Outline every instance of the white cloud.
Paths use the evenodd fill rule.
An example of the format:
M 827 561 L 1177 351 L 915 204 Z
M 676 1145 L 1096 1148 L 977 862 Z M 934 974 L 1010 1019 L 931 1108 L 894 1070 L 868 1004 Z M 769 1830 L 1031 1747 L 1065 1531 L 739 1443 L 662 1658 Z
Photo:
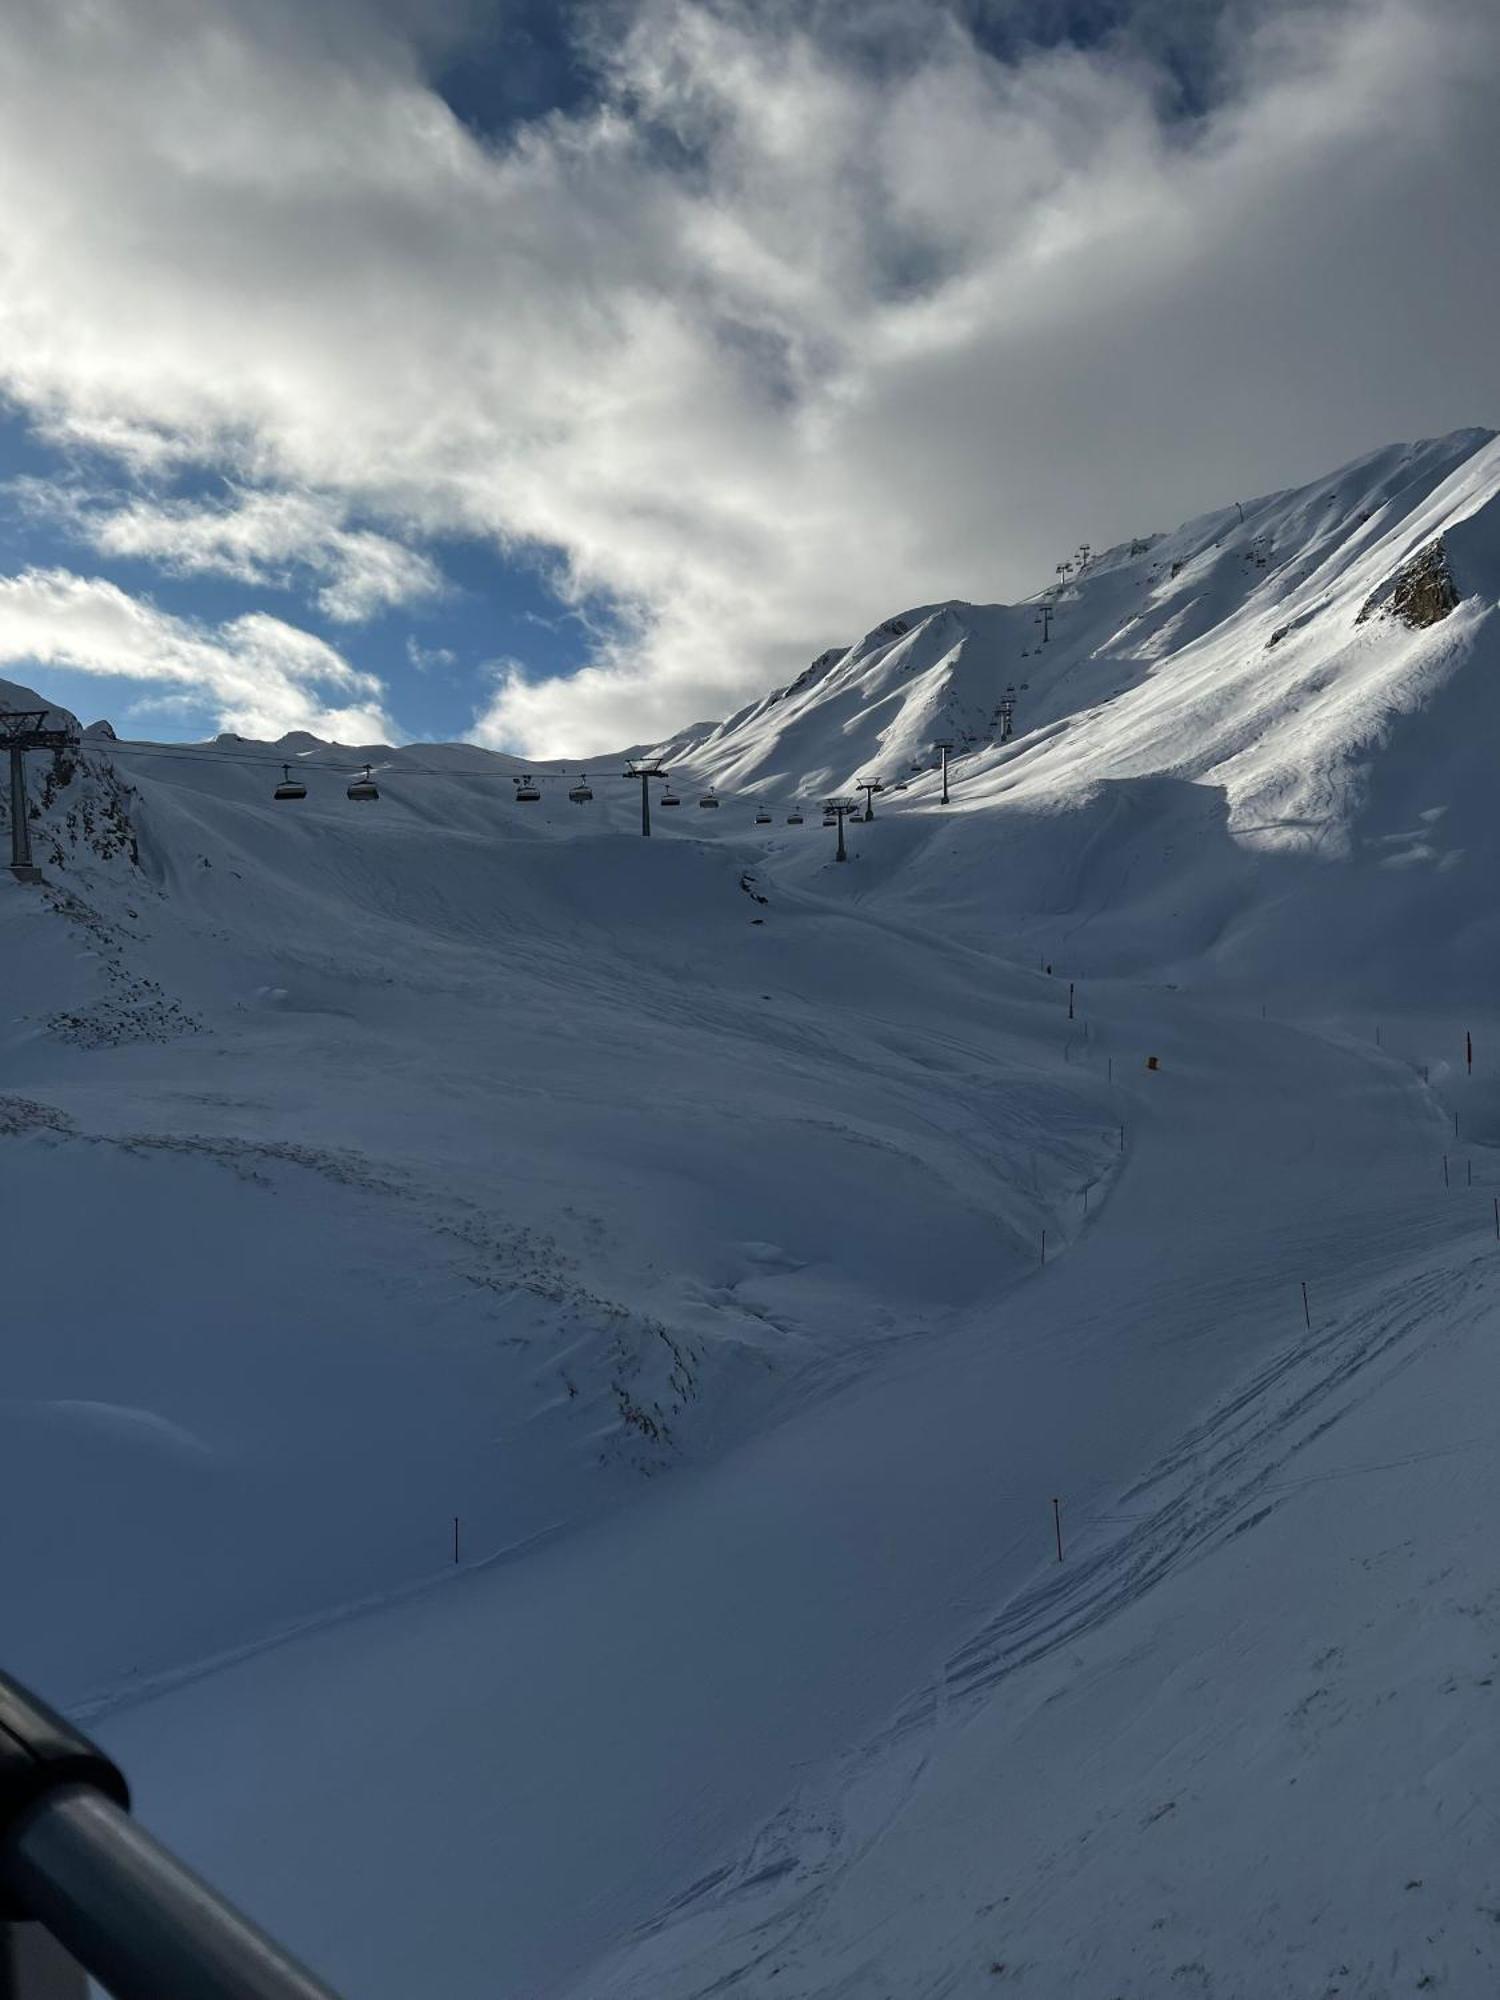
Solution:
M 171 691 L 205 695 L 217 706 L 222 727 L 247 736 L 274 738 L 296 728 L 335 740 L 358 743 L 388 740 L 392 730 L 380 707 L 381 682 L 357 670 L 320 638 L 262 613 L 250 614 L 213 628 L 173 616 L 126 594 L 111 582 L 58 569 L 33 569 L 0 579 L 0 663 L 64 667 L 87 673 L 124 676 Z M 334 705 L 328 695 L 351 698 Z
M 451 649 L 440 646 L 427 647 L 422 645 L 414 636 L 408 635 L 405 650 L 409 662 L 418 672 L 425 673 L 447 670 L 457 664 L 457 654 Z
M 191 459 L 267 486 L 326 494 L 356 514 L 560 550 L 576 601 L 600 592 L 622 607 L 623 629 L 570 681 L 505 681 L 479 726 L 486 738 L 567 753 L 650 736 L 735 703 L 909 602 L 1023 592 L 1049 577 L 1056 550 L 1169 524 L 1200 507 L 1316 473 L 1377 443 L 1494 417 L 1500 262 L 1491 253 L 1500 21 L 1488 0 L 1265 0 L 1254 33 L 1229 52 L 1236 87 L 1202 123 L 1164 129 L 1150 74 L 1110 53 L 988 58 L 940 6 L 909 7 L 902 63 L 862 61 L 820 26 L 828 9 L 634 0 L 610 46 L 606 101 L 489 148 L 450 115 L 394 33 L 329 37 L 297 11 L 236 0 L 14 0 L 0 57 L 0 174 L 9 190 L 0 259 L 0 384 L 55 431 L 152 464 Z M 197 532 L 181 521 L 137 525 L 184 550 Z M 202 531 L 217 560 L 234 540 L 212 521 Z
M 320 580 L 314 596 L 325 615 L 339 622 L 362 622 L 385 609 L 432 599 L 444 588 L 440 572 L 428 558 L 384 534 L 345 526 L 342 509 L 327 497 L 303 491 L 238 490 L 226 504 L 134 497 L 121 504 L 44 481 L 16 481 L 17 494 L 33 512 L 54 514 L 100 554 L 149 559 L 174 574 L 222 574 L 250 584 L 288 586 L 300 571 Z

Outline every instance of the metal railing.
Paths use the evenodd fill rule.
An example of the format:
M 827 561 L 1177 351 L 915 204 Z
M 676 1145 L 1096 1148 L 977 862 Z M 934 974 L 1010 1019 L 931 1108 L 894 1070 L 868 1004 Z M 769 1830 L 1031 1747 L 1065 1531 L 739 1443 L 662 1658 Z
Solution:
M 117 2000 L 335 2000 L 333 1993 L 131 1820 L 126 1780 L 106 1754 L 16 1682 L 0 1673 L 0 2000 L 85 2000 L 89 1975 Z

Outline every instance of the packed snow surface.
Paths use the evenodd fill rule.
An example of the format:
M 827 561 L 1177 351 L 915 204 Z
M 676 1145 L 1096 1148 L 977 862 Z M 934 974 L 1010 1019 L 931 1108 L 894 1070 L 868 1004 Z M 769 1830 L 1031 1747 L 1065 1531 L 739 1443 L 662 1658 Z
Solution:
M 1327 479 L 1075 561 L 1031 604 L 906 609 L 738 716 L 660 746 L 650 843 L 624 760 L 534 771 L 538 802 L 512 802 L 517 763 L 466 746 L 148 745 L 90 732 L 78 757 L 30 759 L 40 889 L 0 881 L 0 1192 L 14 1245 L 0 1447 L 8 1667 L 89 1721 L 131 1772 L 142 1815 L 351 1996 L 1093 1995 L 1491 1992 L 1499 1958 L 1489 1706 L 1500 1683 L 1500 1559 L 1493 1550 L 1500 1339 L 1500 1029 L 1493 746 L 1500 737 L 1500 444 L 1477 432 L 1379 452 Z M 820 801 L 877 775 L 886 784 L 839 866 Z M 380 798 L 344 794 L 368 758 Z M 309 795 L 272 799 L 285 762 Z

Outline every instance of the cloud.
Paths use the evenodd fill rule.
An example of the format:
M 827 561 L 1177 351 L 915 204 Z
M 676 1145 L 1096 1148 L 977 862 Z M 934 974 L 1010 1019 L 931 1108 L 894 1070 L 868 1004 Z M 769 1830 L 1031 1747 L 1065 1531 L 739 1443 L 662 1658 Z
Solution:
M 207 696 L 218 708 L 222 727 L 247 736 L 274 738 L 297 728 L 334 740 L 359 743 L 389 740 L 393 731 L 380 706 L 381 682 L 354 668 L 319 637 L 257 612 L 212 628 L 167 614 L 102 579 L 81 577 L 63 569 L 32 570 L 0 578 L 0 663 L 66 667 L 87 673 L 127 677 L 168 690 Z M 330 705 L 328 694 L 352 697 L 340 705 Z
M 149 559 L 175 575 L 220 574 L 245 583 L 287 588 L 300 572 L 320 580 L 314 596 L 323 613 L 337 622 L 362 622 L 387 609 L 432 599 L 444 589 L 441 573 L 429 559 L 382 533 L 346 527 L 341 508 L 327 497 L 301 491 L 238 490 L 227 503 L 133 497 L 121 504 L 65 486 L 31 479 L 13 484 L 27 511 L 55 517 L 100 554 Z
M 0 384 L 52 433 L 154 468 L 205 465 L 256 488 L 329 495 L 336 511 L 557 553 L 564 596 L 615 612 L 586 669 L 565 680 L 503 680 L 477 726 L 484 739 L 563 753 L 661 736 L 685 720 L 726 710 L 893 611 L 934 597 L 1020 595 L 1050 577 L 1057 551 L 1159 527 L 1231 497 L 1307 478 L 1378 443 L 1494 418 L 1500 262 L 1491 252 L 1500 129 L 1492 114 L 1500 22 L 1488 0 L 1287 0 L 1209 17 L 1215 102 L 1192 120 L 1163 118 L 1163 78 L 1137 44 L 989 50 L 949 6 L 852 8 L 633 0 L 597 15 L 595 97 L 486 144 L 430 88 L 400 7 L 336 35 L 318 11 L 229 0 L 16 0 L 0 58 L 0 172 L 9 191 L 0 262 Z M 149 520 L 135 531 L 225 556 L 228 524 Z
M 407 636 L 405 648 L 407 658 L 412 667 L 422 673 L 445 670 L 457 664 L 457 654 L 451 649 L 439 646 L 425 647 L 412 635 Z

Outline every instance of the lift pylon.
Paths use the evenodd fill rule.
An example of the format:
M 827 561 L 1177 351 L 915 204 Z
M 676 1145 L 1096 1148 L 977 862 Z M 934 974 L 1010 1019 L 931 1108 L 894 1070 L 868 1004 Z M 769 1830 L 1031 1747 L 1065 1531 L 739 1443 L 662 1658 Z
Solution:
M 25 752 L 30 749 L 60 749 L 76 747 L 78 738 L 72 729 L 46 727 L 50 710 L 31 711 L 0 711 L 0 741 L 7 746 L 9 757 L 12 875 L 20 882 L 34 883 L 42 881 L 41 870 L 33 864 L 25 780 Z

